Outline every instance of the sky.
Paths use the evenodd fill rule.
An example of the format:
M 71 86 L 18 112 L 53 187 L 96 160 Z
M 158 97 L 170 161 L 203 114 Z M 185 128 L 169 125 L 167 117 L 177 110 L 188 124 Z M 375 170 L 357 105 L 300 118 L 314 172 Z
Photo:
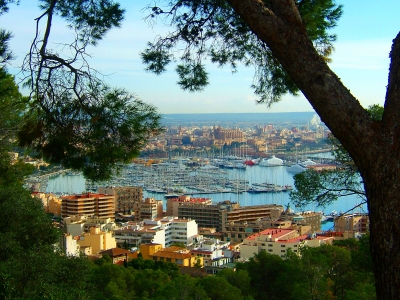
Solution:
M 110 31 L 103 40 L 98 43 L 97 47 L 88 49 L 92 57 L 90 61 L 91 66 L 106 75 L 106 81 L 110 86 L 121 87 L 137 95 L 140 99 L 157 107 L 161 114 L 178 113 L 230 113 L 277 112 L 309 112 L 314 110 L 303 96 L 284 96 L 282 101 L 269 108 L 265 105 L 256 103 L 256 98 L 251 87 L 254 72 L 253 68 L 240 67 L 238 72 L 233 74 L 229 68 L 219 68 L 215 65 L 207 65 L 210 84 L 201 92 L 192 93 L 181 90 L 177 84 L 178 77 L 171 65 L 167 72 L 159 76 L 145 71 L 139 53 L 145 49 L 147 42 L 152 41 L 159 34 L 169 29 L 159 24 L 151 28 L 144 19 L 146 14 L 142 9 L 152 2 L 151 0 L 117 0 L 127 11 L 121 27 Z M 400 31 L 400 0 L 375 1 L 369 0 L 340 0 L 336 3 L 344 5 L 344 14 L 332 32 L 338 35 L 330 67 L 365 108 L 373 104 L 383 105 L 388 78 L 389 56 L 392 41 Z M 11 73 L 16 74 L 29 48 L 34 35 L 36 17 L 40 15 L 36 0 L 20 0 L 20 6 L 11 5 L 9 13 L 0 16 L 0 27 L 12 31 L 14 36 L 9 46 L 17 57 L 8 68 Z M 63 21 L 56 18 L 53 23 L 52 42 L 69 42 L 72 36 L 67 30 Z

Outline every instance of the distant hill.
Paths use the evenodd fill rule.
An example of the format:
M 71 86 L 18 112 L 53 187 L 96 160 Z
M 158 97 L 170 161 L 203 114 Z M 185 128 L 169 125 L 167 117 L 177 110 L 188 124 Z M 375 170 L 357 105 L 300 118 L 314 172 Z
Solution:
M 242 123 L 247 123 L 263 125 L 284 123 L 301 124 L 305 124 L 311 120 L 315 112 L 291 112 L 287 113 L 211 113 L 189 114 L 162 114 L 162 123 L 167 126 L 182 125 L 219 125 L 223 126 Z

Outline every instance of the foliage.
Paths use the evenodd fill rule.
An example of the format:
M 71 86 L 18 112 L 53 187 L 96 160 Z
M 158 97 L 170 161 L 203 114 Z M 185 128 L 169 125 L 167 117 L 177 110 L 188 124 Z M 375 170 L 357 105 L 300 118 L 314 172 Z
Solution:
M 311 204 L 322 207 L 326 206 L 337 200 L 340 197 L 352 195 L 357 195 L 365 199 L 365 194 L 360 181 L 359 173 L 341 169 L 337 170 L 328 170 L 316 171 L 311 169 L 303 172 L 299 173 L 294 176 L 294 184 L 296 189 L 290 192 L 291 202 L 297 207 L 304 207 Z
M 193 267 L 198 268 L 202 268 L 203 266 L 201 263 L 201 261 L 199 257 L 198 259 L 197 257 L 196 262 L 193 266 Z
M 53 13 L 59 15 L 69 22 L 68 27 L 73 28 L 77 35 L 77 41 L 81 42 L 83 45 L 94 44 L 101 40 L 108 30 L 114 27 L 119 27 L 124 15 L 124 10 L 120 8 L 120 5 L 111 0 L 102 0 L 94 2 L 89 0 L 70 1 L 38 0 L 42 3 L 40 8 L 51 18 Z M 40 20 L 44 15 L 38 18 Z
M 166 286 L 170 281 L 170 279 L 167 274 L 166 274 L 160 270 L 155 270 L 146 269 L 141 271 L 139 276 L 136 277 L 135 284 L 135 291 L 138 295 L 145 296 L 150 298 L 154 296 Z
M 370 238 L 370 234 L 366 234 L 362 236 L 357 240 L 355 239 L 338 240 L 334 241 L 334 245 L 343 248 L 347 249 L 351 254 L 352 262 L 352 267 L 357 271 L 364 273 L 372 273 L 373 271 L 371 252 L 369 242 Z
M 7 73 L 6 69 L 0 69 L 0 140 L 1 144 L 0 145 L 3 150 L 6 145 L 9 147 L 11 141 L 15 139 L 15 135 L 21 121 L 21 115 L 24 111 L 26 105 L 26 101 L 19 92 L 18 87 L 15 83 L 13 76 Z
M 30 89 L 29 108 L 25 113 L 24 124 L 19 129 L 20 146 L 31 147 L 41 156 L 50 162 L 60 164 L 67 168 L 82 170 L 86 178 L 94 180 L 102 180 L 109 179 L 117 164 L 126 162 L 138 155 L 141 148 L 147 139 L 161 130 L 159 122 L 160 117 L 155 107 L 145 103 L 126 91 L 118 88 L 111 89 L 104 82 L 100 73 L 89 66 L 87 48 L 90 45 L 94 46 L 111 28 L 118 27 L 123 19 L 124 13 L 119 4 L 109 0 L 92 1 L 86 0 L 73 1 L 39 0 L 42 13 L 36 20 L 36 33 L 29 51 L 23 62 L 22 73 L 25 77 L 24 85 Z M 66 21 L 68 26 L 74 34 L 74 41 L 57 43 L 57 38 L 51 35 L 53 22 L 56 14 Z M 12 34 L 3 30 L 0 33 L 0 64 L 2 64 L 13 57 L 8 44 Z M 2 0 L 0 4 L 0 13 L 8 12 L 8 4 L 19 2 Z
M 16 183 L 8 186 L 1 186 L 0 191 L 0 225 L 2 229 L 0 233 L 0 298 L 5 299 L 41 299 L 45 298 L 58 299 L 86 299 L 87 283 L 85 276 L 89 270 L 90 262 L 83 258 L 68 258 L 55 251 L 54 245 L 61 236 L 61 232 L 55 228 L 46 214 L 40 200 L 31 196 L 20 184 Z
M 15 145 L 16 134 L 21 122 L 21 116 L 25 108 L 25 100 L 19 92 L 12 76 L 7 73 L 5 69 L 0 69 L 0 186 L 8 186 L 17 183 L 21 184 L 24 176 L 30 174 L 33 170 L 33 166 L 24 164 L 21 160 L 12 158 L 11 153 Z
M 364 269 L 360 274 L 359 267 L 352 259 L 365 251 L 361 249 L 362 242 L 355 240 L 350 240 L 351 250 L 341 246 L 323 245 L 319 247 L 301 247 L 301 257 L 288 248 L 284 260 L 278 256 L 269 254 L 264 251 L 257 254 L 247 262 L 237 264 L 236 272 L 224 270 L 218 275 L 226 278 L 232 285 L 236 286 L 241 283 L 234 279 L 240 272 L 246 286 L 249 281 L 249 288 L 242 289 L 242 295 L 256 299 L 347 299 L 352 299 L 357 291 L 364 287 L 370 291 L 374 290 L 373 274 L 371 270 Z M 251 278 L 248 282 L 246 277 Z M 368 237 L 364 240 L 368 241 Z
M 21 117 L 25 111 L 26 101 L 20 94 L 12 76 L 11 77 L 4 68 L 0 70 L 0 228 L 0 299 L 87 299 L 90 294 L 86 275 L 89 271 L 91 263 L 83 258 L 69 258 L 56 251 L 54 246 L 61 236 L 61 232 L 53 226 L 51 219 L 45 212 L 41 200 L 33 196 L 22 186 L 24 177 L 32 172 L 33 166 L 25 164 L 22 160 L 15 159 L 9 154 L 14 150 L 17 132 L 21 125 Z
M 171 247 L 180 247 L 186 249 L 186 247 L 185 243 L 181 242 L 175 242 L 171 244 Z
M 106 255 L 93 263 L 85 258 L 74 258 L 63 256 L 54 251 L 53 243 L 59 239 L 60 232 L 53 227 L 39 200 L 30 196 L 28 192 L 17 185 L 0 188 L 0 225 L 2 229 L 0 236 L 0 296 L 5 299 L 16 299 L 20 298 L 39 299 L 48 298 L 57 299 L 226 299 L 356 299 L 356 293 L 364 294 L 364 289 L 370 292 L 374 292 L 374 285 L 371 266 L 363 263 L 370 256 L 368 245 L 368 236 L 361 239 L 336 242 L 338 246 L 323 246 L 316 248 L 301 248 L 302 259 L 288 249 L 285 259 L 262 251 L 248 262 L 238 264 L 236 271 L 225 269 L 216 276 L 209 276 L 202 278 L 194 278 L 180 275 L 175 264 L 138 258 L 129 262 L 127 267 L 112 264 L 110 257 Z M 375 299 L 370 295 L 366 295 L 367 299 Z
M 357 300 L 361 299 L 366 300 L 375 300 L 376 298 L 376 292 L 375 287 L 373 284 L 369 283 L 364 283 L 356 282 L 353 290 L 347 291 L 346 296 L 346 300 Z
M 59 101 L 55 109 L 49 108 L 47 113 L 38 108 L 37 102 L 32 102 L 29 112 L 26 116 L 24 125 L 19 133 L 20 145 L 32 147 L 50 163 L 61 164 L 65 167 L 77 170 L 82 169 L 85 177 L 94 180 L 104 180 L 110 178 L 113 170 L 119 162 L 127 162 L 138 154 L 148 137 L 160 130 L 159 121 L 159 116 L 153 106 L 146 104 L 131 94 L 123 90 L 103 88 L 105 89 L 94 91 L 91 97 L 84 106 L 78 99 L 73 100 L 68 97 Z
M 4 68 L 4 64 L 8 62 L 9 60 L 13 59 L 13 55 L 12 51 L 9 50 L 9 42 L 12 37 L 12 33 L 3 29 L 0 29 L 0 67 L 1 65 L 3 69 Z
M 207 295 L 206 291 L 199 284 L 199 279 L 191 277 L 187 275 L 183 275 L 185 276 L 180 276 L 172 279 L 170 283 L 165 286 L 155 294 L 154 299 L 161 300 L 205 300 L 211 299 Z
M 370 118 L 376 121 L 381 121 L 384 113 L 384 107 L 380 105 L 376 104 L 373 105 L 370 105 L 367 110 L 368 115 L 369 113 Z
M 290 284 L 289 282 L 291 278 L 288 271 L 288 266 L 282 258 L 276 255 L 270 254 L 264 251 L 261 251 L 247 262 L 239 267 L 239 270 L 242 269 L 246 270 L 251 279 L 250 283 L 254 294 L 253 295 L 255 299 L 288 299 L 289 295 L 289 288 Z M 275 293 L 278 289 L 280 292 L 280 297 Z
M 8 12 L 9 9 L 8 5 L 14 3 L 19 4 L 19 0 L 0 0 L 0 15 L 4 14 L 4 13 Z
M 227 268 L 226 268 L 218 272 L 216 276 L 220 277 L 224 277 L 226 279 L 228 283 L 237 288 L 240 289 L 242 295 L 247 296 L 249 296 L 253 294 L 251 286 L 251 279 L 247 271 L 241 269 L 235 270 Z
M 138 274 L 135 270 L 131 268 L 127 268 L 117 265 L 111 263 L 106 261 L 105 263 L 100 265 L 99 267 L 95 267 L 92 271 L 90 281 L 94 288 L 95 292 L 93 298 L 97 300 L 104 299 L 134 299 L 135 294 L 135 281 Z
M 341 197 L 352 195 L 357 195 L 365 202 L 366 198 L 364 189 L 358 169 L 349 153 L 345 149 L 341 143 L 331 134 L 328 139 L 328 143 L 332 145 L 332 154 L 338 167 L 334 170 L 328 170 L 316 171 L 312 169 L 299 173 L 294 176 L 294 184 L 296 189 L 290 192 L 290 198 L 296 207 L 303 207 L 312 204 L 321 207 L 329 205 Z M 366 110 L 371 119 L 378 121 L 382 119 L 383 113 L 383 107 L 379 105 L 372 105 Z
M 207 294 L 209 298 L 215 300 L 219 299 L 224 300 L 239 300 L 243 299 L 240 289 L 237 288 L 229 284 L 227 280 L 222 277 L 210 276 L 206 276 L 200 279 L 199 284 Z
M 173 263 L 164 261 L 156 261 L 145 259 L 141 258 L 143 257 L 139 257 L 136 259 L 132 259 L 132 260 L 128 262 L 128 266 L 133 268 L 137 270 L 144 270 L 148 269 L 153 270 L 155 271 L 160 270 L 166 274 L 170 277 L 173 278 L 177 277 L 179 273 L 179 269 L 177 265 Z
M 0 190 L 0 202 L 1 210 L 0 227 L 2 228 L 1 235 L 2 242 L 0 244 L 1 249 L 0 260 L 6 260 L 11 257 L 22 253 L 25 251 L 29 252 L 52 244 L 58 241 L 60 234 L 53 226 L 44 211 L 41 201 L 30 196 L 29 192 L 15 185 L 10 187 L 2 186 Z M 25 209 L 19 209 L 23 207 Z
M 239 63 L 256 68 L 252 87 L 256 95 L 260 97 L 259 102 L 264 102 L 269 105 L 280 100 L 282 95 L 288 92 L 297 95 L 298 89 L 278 62 L 273 56 L 267 45 L 258 38 L 225 0 L 202 0 L 200 1 L 169 1 L 163 6 L 148 5 L 149 15 L 147 19 L 150 25 L 159 20 L 175 29 L 163 37 L 159 37 L 154 43 L 149 43 L 142 55 L 143 63 L 147 65 L 147 70 L 157 74 L 163 73 L 166 69 L 167 65 L 176 60 L 180 61 L 176 69 L 179 76 L 178 84 L 185 90 L 194 91 L 202 91 L 208 83 L 207 74 L 204 63 L 208 60 L 221 66 L 230 65 L 232 72 L 236 72 Z M 335 26 L 342 13 L 342 7 L 337 5 L 331 0 L 321 0 L 317 1 L 305 0 L 298 0 L 296 2 L 310 37 L 319 53 L 327 59 L 331 53 L 336 36 L 327 32 Z M 268 1 L 263 1 L 268 5 Z
M 0 69 L 2 72 L 5 67 L 6 62 L 7 63 L 15 57 L 9 47 L 9 42 L 12 37 L 12 33 L 2 28 L 0 28 Z M 9 4 L 15 3 L 19 4 L 19 0 L 0 0 L 0 16 L 5 13 L 8 12 L 9 8 Z

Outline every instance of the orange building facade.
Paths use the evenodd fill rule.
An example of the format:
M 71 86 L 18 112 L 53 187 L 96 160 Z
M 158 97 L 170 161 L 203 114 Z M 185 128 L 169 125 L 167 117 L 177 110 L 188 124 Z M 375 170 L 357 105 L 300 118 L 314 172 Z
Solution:
M 109 195 L 94 193 L 85 193 L 81 194 L 66 196 L 62 196 L 62 201 L 61 214 L 63 218 L 74 215 L 79 215 L 94 216 L 100 218 L 115 218 L 115 201 L 113 195 Z

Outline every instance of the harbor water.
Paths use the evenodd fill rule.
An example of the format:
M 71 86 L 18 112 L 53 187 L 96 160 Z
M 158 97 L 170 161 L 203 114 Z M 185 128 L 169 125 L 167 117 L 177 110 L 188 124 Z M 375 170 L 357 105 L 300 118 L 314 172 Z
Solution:
M 198 197 L 211 198 L 214 203 L 217 203 L 226 200 L 237 202 L 242 206 L 247 206 L 269 204 L 276 204 L 285 206 L 289 205 L 294 211 L 321 211 L 325 214 L 329 214 L 333 211 L 341 212 L 345 212 L 361 203 L 363 200 L 355 196 L 343 197 L 329 206 L 322 208 L 311 205 L 301 208 L 296 208 L 290 202 L 290 191 L 270 192 L 253 193 L 247 192 L 240 192 L 240 184 L 235 192 L 232 188 L 231 192 L 211 193 L 204 192 L 196 194 L 195 190 L 190 190 L 192 197 Z M 247 185 L 251 185 L 255 183 L 267 183 L 282 186 L 292 186 L 294 189 L 294 181 L 293 174 L 288 172 L 285 166 L 266 167 L 256 165 L 249 166 L 245 169 L 218 169 L 219 176 L 223 176 L 232 181 L 242 182 Z M 63 174 L 49 179 L 46 188 L 46 192 L 58 194 L 78 194 L 87 191 L 85 179 L 81 174 L 73 174 Z M 149 192 L 144 189 L 144 197 L 151 197 L 160 200 L 164 200 L 164 207 L 166 202 L 162 193 Z M 352 211 L 365 213 L 368 210 L 365 204 Z M 120 186 L 126 185 L 121 182 Z M 135 176 L 134 172 L 130 176 Z

